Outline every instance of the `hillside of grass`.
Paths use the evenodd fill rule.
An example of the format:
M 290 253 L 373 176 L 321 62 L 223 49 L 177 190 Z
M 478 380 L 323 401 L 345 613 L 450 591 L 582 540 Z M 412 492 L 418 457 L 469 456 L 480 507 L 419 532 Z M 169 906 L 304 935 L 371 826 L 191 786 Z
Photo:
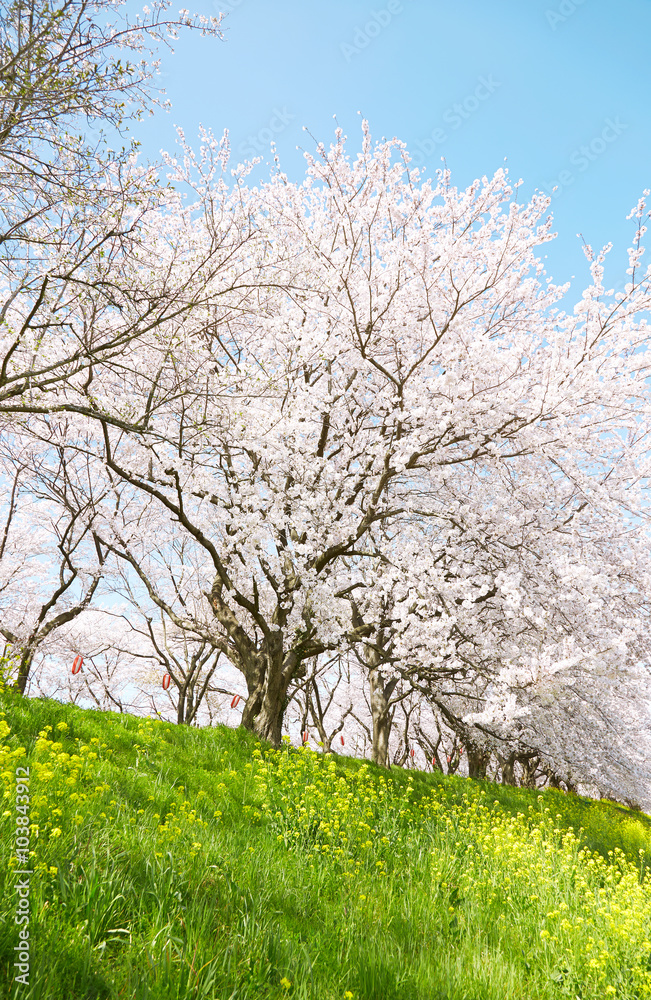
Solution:
M 551 790 L 541 793 L 392 767 L 389 773 L 360 760 L 323 755 L 308 748 L 274 750 L 238 728 L 193 729 L 130 716 L 81 709 L 54 701 L 28 700 L 0 694 L 0 765 L 4 794 L 1 819 L 0 914 L 0 996 L 25 1000 L 191 1000 L 525 1000 L 651 997 L 651 818 L 611 803 L 597 803 Z M 16 946 L 16 767 L 29 767 L 30 879 L 30 985 L 14 982 Z

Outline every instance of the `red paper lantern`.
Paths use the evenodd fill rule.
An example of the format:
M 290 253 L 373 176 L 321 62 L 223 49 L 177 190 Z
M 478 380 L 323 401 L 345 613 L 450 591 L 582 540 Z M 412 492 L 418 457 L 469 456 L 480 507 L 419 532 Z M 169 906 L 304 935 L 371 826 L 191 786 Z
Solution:
M 309 733 L 306 731 L 302 734 L 302 739 L 304 744 L 305 743 L 308 741 L 309 737 Z
M 410 756 L 413 758 L 415 754 L 415 753 L 414 749 L 411 749 L 410 752 Z
M 163 690 L 167 690 L 169 688 L 171 681 L 171 675 L 167 672 L 163 677 L 162 682 L 162 686 Z
M 241 701 L 241 696 L 237 695 L 235 695 L 232 700 L 231 703 L 231 708 L 236 708 L 239 703 L 240 699 Z
M 447 756 L 446 759 L 448 764 L 452 763 L 451 762 L 451 756 Z
M 345 746 L 344 739 L 343 735 L 342 734 L 340 737 L 342 747 L 344 744 Z
M 460 747 L 459 750 L 459 755 L 461 756 L 463 753 L 463 747 Z
M 435 766 L 436 766 L 436 759 L 434 756 L 432 759 L 432 765 Z
M 83 662 L 83 656 L 77 655 L 73 661 L 72 670 L 72 674 L 78 674 L 82 668 Z

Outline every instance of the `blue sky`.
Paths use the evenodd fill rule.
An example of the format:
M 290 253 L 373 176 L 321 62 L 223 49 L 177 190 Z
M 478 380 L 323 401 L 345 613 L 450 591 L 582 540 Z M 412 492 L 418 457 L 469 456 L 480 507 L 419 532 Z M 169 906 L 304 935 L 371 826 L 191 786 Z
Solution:
M 334 114 L 348 136 L 353 155 L 360 145 L 360 111 L 369 121 L 373 136 L 403 139 L 426 172 L 434 172 L 444 156 L 459 187 L 506 164 L 512 179 L 524 179 L 521 197 L 559 185 L 550 205 L 558 238 L 546 248 L 548 273 L 558 282 L 575 275 L 581 289 L 589 279 L 577 232 L 596 248 L 611 240 L 614 244 L 607 275 L 617 287 L 625 280 L 625 251 L 632 238 L 632 224 L 624 219 L 646 186 L 651 188 L 651 63 L 646 52 L 651 34 L 651 0 L 376 0 L 215 0 L 196 0 L 190 10 L 206 14 L 228 10 L 224 43 L 188 32 L 177 42 L 174 56 L 162 51 L 161 83 L 173 105 L 170 114 L 159 113 L 133 128 L 147 158 L 158 158 L 161 148 L 173 150 L 177 123 L 194 142 L 200 123 L 219 134 L 228 128 L 235 161 L 263 152 L 268 161 L 270 138 L 275 138 L 283 169 L 296 181 L 303 176 L 304 164 L 298 147 L 314 148 L 305 126 L 317 140 L 329 143 L 334 133 Z

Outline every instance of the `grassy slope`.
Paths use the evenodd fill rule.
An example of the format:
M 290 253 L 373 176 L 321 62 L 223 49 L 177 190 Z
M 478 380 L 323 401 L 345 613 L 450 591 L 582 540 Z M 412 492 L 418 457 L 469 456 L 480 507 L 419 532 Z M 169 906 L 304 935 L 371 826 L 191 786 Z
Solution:
M 9 731 L 0 744 L 0 763 L 5 791 L 1 823 L 0 910 L 0 995 L 23 1000 L 71 1000 L 93 998 L 268 1000 L 287 996 L 317 1000 L 514 1000 L 554 998 L 651 997 L 651 818 L 612 804 L 500 786 L 393 768 L 389 774 L 364 762 L 298 750 L 273 751 L 244 731 L 225 728 L 198 730 L 44 701 L 21 700 L 5 694 L 0 703 Z M 23 747 L 30 767 L 30 821 L 38 825 L 30 899 L 33 954 L 29 987 L 12 985 L 16 902 L 11 875 L 15 805 L 14 771 Z

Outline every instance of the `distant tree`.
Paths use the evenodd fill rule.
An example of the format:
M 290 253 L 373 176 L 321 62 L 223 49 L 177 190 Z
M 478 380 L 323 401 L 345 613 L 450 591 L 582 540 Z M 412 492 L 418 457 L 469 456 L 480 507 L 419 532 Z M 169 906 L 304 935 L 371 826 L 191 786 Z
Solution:
M 65 457 L 61 450 L 55 457 L 62 490 L 66 492 L 68 501 L 65 506 L 58 503 L 39 476 L 40 460 L 38 455 L 30 454 L 28 440 L 23 439 L 19 454 L 0 454 L 0 483 L 6 499 L 0 506 L 2 517 L 0 544 L 0 634 L 11 648 L 13 669 L 7 678 L 21 694 L 25 693 L 35 656 L 51 647 L 56 631 L 82 614 L 90 605 L 103 577 L 106 554 L 85 519 L 85 513 L 66 486 Z
M 339 752 L 345 744 L 344 732 L 347 721 L 354 718 L 353 708 L 359 697 L 359 688 L 351 690 L 351 676 L 344 655 L 337 653 L 333 656 L 314 657 L 305 677 L 295 681 L 289 688 L 287 694 L 287 708 L 292 708 L 294 717 L 298 719 L 301 733 L 314 729 L 324 753 Z M 336 736 L 342 741 L 340 746 Z

